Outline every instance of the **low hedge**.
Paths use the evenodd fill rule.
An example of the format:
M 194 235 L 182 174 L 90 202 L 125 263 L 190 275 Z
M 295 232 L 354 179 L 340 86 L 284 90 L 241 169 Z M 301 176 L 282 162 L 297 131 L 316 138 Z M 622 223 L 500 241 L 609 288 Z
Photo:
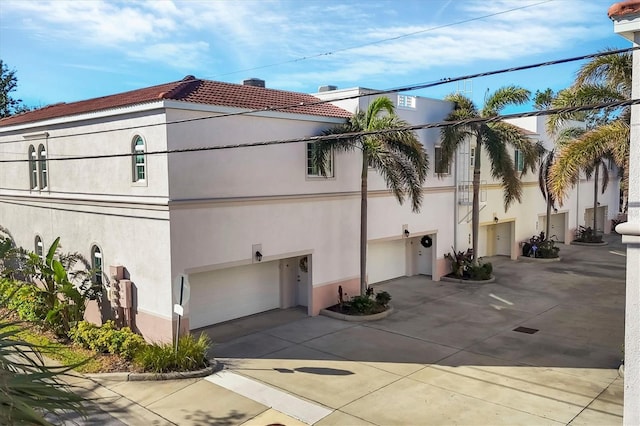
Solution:
M 110 320 L 100 327 L 86 321 L 79 322 L 70 332 L 70 338 L 76 343 L 86 348 L 91 349 L 97 352 L 108 353 L 119 355 L 126 359 L 131 360 L 139 349 L 147 344 L 141 335 L 135 333 L 128 327 L 117 329 L 114 322 Z

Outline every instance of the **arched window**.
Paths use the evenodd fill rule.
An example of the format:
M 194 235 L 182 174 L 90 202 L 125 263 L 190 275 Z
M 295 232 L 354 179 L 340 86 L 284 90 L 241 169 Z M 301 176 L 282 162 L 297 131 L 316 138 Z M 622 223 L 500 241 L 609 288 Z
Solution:
M 36 234 L 35 241 L 35 253 L 38 257 L 43 258 L 44 254 L 44 248 L 42 240 L 40 236 Z
M 145 181 L 146 177 L 146 157 L 145 153 L 146 149 L 144 139 L 140 136 L 136 136 L 133 141 L 132 147 L 133 161 L 133 181 L 138 182 Z
M 93 274 L 93 282 L 97 284 L 102 284 L 103 266 L 101 249 L 97 245 L 93 245 L 91 249 L 91 262 Z
M 45 148 L 43 144 L 41 144 L 38 149 L 38 162 L 40 170 L 39 171 L 39 177 L 40 189 L 46 189 L 48 185 L 47 161 L 47 153 Z
M 28 159 L 30 182 L 30 189 L 32 190 L 37 189 L 38 185 L 37 157 L 35 149 L 33 145 L 30 145 L 28 151 Z

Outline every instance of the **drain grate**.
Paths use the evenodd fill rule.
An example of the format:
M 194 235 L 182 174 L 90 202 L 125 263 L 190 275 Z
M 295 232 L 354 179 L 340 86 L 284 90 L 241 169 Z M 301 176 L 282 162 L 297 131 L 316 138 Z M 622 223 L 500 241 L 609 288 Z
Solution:
M 520 327 L 515 328 L 513 331 L 529 334 L 533 334 L 539 331 L 540 330 L 536 329 L 525 327 L 520 326 Z

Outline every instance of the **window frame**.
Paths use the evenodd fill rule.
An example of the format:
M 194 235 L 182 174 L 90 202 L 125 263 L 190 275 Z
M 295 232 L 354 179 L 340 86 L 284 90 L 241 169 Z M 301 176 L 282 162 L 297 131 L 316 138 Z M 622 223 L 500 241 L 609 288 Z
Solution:
M 451 165 L 449 162 L 446 166 L 446 171 L 444 172 L 440 172 L 439 169 L 440 159 L 442 155 L 441 152 L 442 148 L 440 145 L 436 145 L 435 147 L 434 145 L 434 171 L 436 175 L 444 176 L 448 176 L 451 175 Z
M 132 158 L 132 183 L 143 184 L 147 183 L 148 176 L 146 151 L 146 140 L 140 135 L 135 135 L 132 140 L 131 148 Z M 142 171 L 142 177 L 140 177 L 140 171 Z
M 416 105 L 417 97 L 413 95 L 399 94 L 397 96 L 397 108 L 406 109 L 416 109 Z
M 44 260 L 44 246 L 43 241 L 40 235 L 36 234 L 36 235 L 34 239 L 34 246 L 35 250 L 34 253 L 39 257 Z
M 312 147 L 315 142 L 307 142 L 306 147 L 306 178 L 311 179 L 319 179 L 321 178 L 326 179 L 335 178 L 335 154 L 332 148 L 329 158 L 329 165 L 328 169 L 329 173 L 328 172 L 326 176 L 322 175 L 317 169 L 313 174 L 313 166 L 311 163 L 311 151 Z
M 43 143 L 38 146 L 37 156 L 38 164 L 38 174 L 39 190 L 47 190 L 49 185 L 48 176 L 48 167 L 47 150 Z
M 30 191 L 38 190 L 39 173 L 38 170 L 38 160 L 37 156 L 36 149 L 33 145 L 29 145 L 28 152 L 29 179 L 30 185 Z
M 514 167 L 516 171 L 521 173 L 524 169 L 524 157 L 522 151 L 519 149 L 515 148 L 514 151 Z
M 94 284 L 103 284 L 103 279 L 104 263 L 101 249 L 99 245 L 93 244 L 90 251 L 91 255 L 91 259 L 92 277 L 91 279 Z M 97 262 L 96 259 L 101 259 Z

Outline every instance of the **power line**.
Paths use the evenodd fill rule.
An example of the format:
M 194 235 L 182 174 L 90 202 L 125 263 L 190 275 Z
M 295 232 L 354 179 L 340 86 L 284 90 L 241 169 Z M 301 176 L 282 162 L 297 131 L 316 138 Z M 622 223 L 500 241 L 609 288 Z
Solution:
M 118 131 L 129 130 L 185 123 L 213 119 L 252 114 L 263 112 L 292 110 L 303 106 L 307 107 L 368 96 L 376 96 L 430 88 L 459 81 L 511 72 L 519 71 L 566 63 L 629 52 L 640 49 L 640 46 L 613 50 L 554 60 L 484 72 L 450 78 L 446 77 L 434 82 L 421 83 L 382 90 L 374 90 L 368 93 L 351 95 L 332 99 L 320 100 L 308 103 L 301 103 L 235 112 L 191 118 L 162 123 L 156 123 L 123 127 L 106 130 L 99 130 L 59 135 L 48 136 L 48 140 L 73 136 L 84 136 Z M 0 144 L 17 143 L 25 142 L 21 139 L 1 141 Z M 46 139 L 43 137 L 32 140 Z
M 480 117 L 454 121 L 444 121 L 406 126 L 398 128 L 316 136 L 310 136 L 297 138 L 224 145 L 176 149 L 172 150 L 150 151 L 144 155 L 162 155 L 230 149 L 276 145 L 305 142 L 306 143 L 330 140 L 342 140 L 401 131 L 409 131 L 450 126 L 461 126 L 479 123 L 489 123 L 517 118 L 543 116 L 558 114 L 567 114 L 598 109 L 623 107 L 640 104 L 640 99 L 619 101 L 544 110 L 500 115 L 489 117 Z M 126 153 L 54 158 L 48 158 L 47 161 L 65 161 L 130 157 L 135 156 L 135 153 Z M 0 163 L 14 163 L 29 162 L 29 159 L 19 159 L 15 160 L 0 160 Z
M 293 63 L 301 62 L 306 60 L 318 58 L 335 54 L 368 46 L 381 44 L 386 42 L 393 41 L 445 28 L 480 20 L 532 7 L 551 2 L 552 0 L 547 0 L 514 8 L 477 17 L 446 24 L 430 27 L 425 29 L 403 34 L 396 36 L 356 45 L 303 57 L 271 64 L 254 67 L 215 75 L 211 78 L 214 78 L 263 69 Z

